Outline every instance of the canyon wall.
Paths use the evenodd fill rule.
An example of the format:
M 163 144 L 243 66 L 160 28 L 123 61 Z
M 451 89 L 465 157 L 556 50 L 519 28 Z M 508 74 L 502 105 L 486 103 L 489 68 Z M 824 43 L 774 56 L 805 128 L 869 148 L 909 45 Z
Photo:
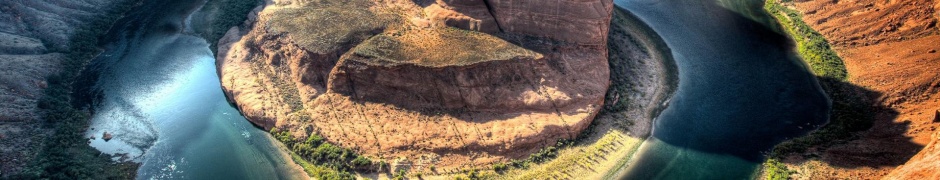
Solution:
M 80 31 L 98 20 L 111 8 L 120 2 L 109 0 L 0 0 L 0 175 L 9 175 L 19 171 L 39 152 L 43 138 L 52 131 L 42 126 L 37 102 L 43 95 L 43 89 L 47 87 L 46 77 L 57 74 L 61 69 L 61 64 L 69 59 L 67 55 L 74 36 Z
M 890 179 L 914 179 L 920 178 L 937 179 L 936 158 L 940 153 L 936 147 L 937 141 L 936 134 L 940 123 L 933 121 L 936 112 L 940 106 L 940 76 L 937 72 L 940 67 L 940 30 L 938 25 L 940 1 L 928 0 L 875 1 L 871 0 L 836 1 L 822 0 L 800 0 L 784 4 L 801 12 L 806 23 L 824 36 L 844 61 L 849 75 L 848 83 L 876 93 L 867 98 L 874 103 L 869 105 L 874 109 L 874 120 L 872 129 L 855 133 L 853 140 L 826 148 L 821 152 L 810 152 L 818 155 L 821 162 L 805 163 L 792 165 L 799 170 L 797 179 L 807 178 L 870 179 L 883 177 L 891 173 Z
M 279 0 L 269 1 L 250 16 L 247 28 L 233 28 L 220 42 L 218 60 L 219 73 L 226 94 L 253 123 L 267 129 L 288 130 L 299 139 L 317 133 L 329 141 L 365 155 L 387 160 L 402 157 L 418 166 L 454 167 L 481 166 L 494 162 L 522 158 L 561 139 L 574 138 L 589 125 L 602 106 L 609 83 L 606 38 L 613 5 L 610 0 L 585 1 L 573 0 L 546 2 L 531 0 L 496 1 L 490 0 L 457 1 L 453 0 L 422 1 L 362 0 L 339 2 L 317 2 Z

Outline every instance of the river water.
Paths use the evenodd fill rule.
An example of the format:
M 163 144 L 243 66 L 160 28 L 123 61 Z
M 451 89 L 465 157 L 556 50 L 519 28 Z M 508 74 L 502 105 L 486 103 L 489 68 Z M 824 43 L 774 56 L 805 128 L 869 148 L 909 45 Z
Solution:
M 143 163 L 138 172 L 138 179 L 301 179 L 304 174 L 289 158 L 282 147 L 267 133 L 253 126 L 234 108 L 226 101 L 217 76 L 214 57 L 206 40 L 192 34 L 189 16 L 203 5 L 204 1 L 182 0 L 146 0 L 142 5 L 120 20 L 104 39 L 106 51 L 93 61 L 84 77 L 92 77 L 89 94 L 93 94 L 93 114 L 91 127 L 86 136 L 95 137 L 89 144 L 107 154 L 126 154 L 124 160 Z M 105 132 L 112 134 L 114 138 L 106 142 L 102 137 Z
M 616 0 L 617 5 L 631 11 L 656 31 L 670 47 L 679 69 L 679 87 L 669 106 L 656 121 L 652 136 L 643 144 L 621 177 L 629 179 L 744 179 L 751 178 L 766 152 L 774 145 L 786 139 L 802 135 L 827 121 L 830 103 L 813 76 L 793 52 L 791 42 L 774 27 L 766 15 L 753 10 L 760 0 L 729 1 L 725 0 Z M 85 76 L 91 77 L 94 113 L 91 128 L 85 136 L 96 137 L 89 143 L 105 153 L 126 155 L 124 160 L 141 162 L 138 179 L 300 179 L 304 175 L 287 157 L 282 147 L 267 133 L 255 128 L 227 103 L 218 81 L 214 57 L 205 40 L 191 33 L 189 18 L 204 2 L 185 0 L 149 0 L 118 23 L 106 37 L 106 51 L 94 60 Z M 103 132 L 113 133 L 114 139 L 103 141 Z
M 780 32 L 769 16 L 761 10 L 762 0 L 615 0 L 617 5 L 628 10 L 645 22 L 660 35 L 670 48 L 679 70 L 679 86 L 669 105 L 655 121 L 652 136 L 644 142 L 620 177 L 624 179 L 752 179 L 768 151 L 775 145 L 787 139 L 803 135 L 828 121 L 830 102 L 818 84 L 815 77 L 795 54 L 792 41 Z

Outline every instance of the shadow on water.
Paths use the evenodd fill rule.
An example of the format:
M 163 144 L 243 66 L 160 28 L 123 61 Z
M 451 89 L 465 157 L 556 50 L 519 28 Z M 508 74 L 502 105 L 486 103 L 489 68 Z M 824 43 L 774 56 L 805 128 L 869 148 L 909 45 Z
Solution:
M 836 79 L 819 77 L 821 84 L 833 100 L 833 111 L 828 124 L 806 136 L 797 138 L 780 144 L 774 150 L 773 156 L 779 156 L 784 163 L 799 164 L 811 159 L 819 160 L 832 166 L 846 168 L 895 166 L 902 165 L 924 147 L 912 142 L 912 138 L 905 135 L 910 126 L 910 122 L 892 122 L 900 114 L 893 109 L 882 105 L 875 101 L 884 93 L 879 92 Z M 866 131 L 875 126 L 881 130 L 876 133 Z
M 653 16 L 658 19 L 689 18 L 661 25 L 650 23 L 665 39 L 676 55 L 680 70 L 680 90 L 656 125 L 654 137 L 668 144 L 708 153 L 732 155 L 751 162 L 762 162 L 762 154 L 778 143 L 788 138 L 802 135 L 819 125 L 825 123 L 830 105 L 816 80 L 794 54 L 794 44 L 788 37 L 760 23 L 713 3 L 704 2 L 700 4 L 680 3 L 682 7 L 662 13 L 656 12 L 647 12 L 646 17 Z M 667 26 L 686 26 L 672 30 L 662 30 Z M 685 10 L 681 8 L 702 8 L 694 10 Z M 643 12 L 632 11 L 642 17 Z M 677 3 L 672 1 L 657 4 Z
M 625 177 L 633 179 L 742 179 L 749 178 L 768 152 L 777 144 L 785 140 L 803 135 L 827 122 L 831 105 L 817 80 L 795 54 L 793 42 L 786 36 L 763 23 L 722 6 L 714 1 L 695 2 L 674 0 L 659 1 L 637 0 L 624 0 L 616 3 L 634 13 L 652 27 L 667 43 L 672 50 L 679 68 L 680 78 L 679 89 L 667 108 L 660 116 L 654 126 L 653 136 L 641 148 Z
M 785 143 L 792 147 L 785 152 L 794 153 L 804 152 L 810 147 L 832 146 L 836 142 L 845 142 L 857 138 L 859 132 L 871 127 L 873 112 L 882 112 L 874 123 L 889 123 L 897 113 L 885 107 L 873 107 L 864 99 L 872 99 L 879 93 L 837 80 L 815 77 L 795 53 L 795 45 L 763 11 L 732 8 L 761 8 L 753 4 L 764 2 L 759 0 L 740 2 L 717 1 L 645 0 L 617 0 L 616 4 L 635 14 L 652 27 L 667 43 L 673 51 L 680 73 L 679 89 L 667 108 L 656 121 L 652 137 L 641 147 L 623 178 L 632 179 L 744 179 L 753 178 L 754 172 L 777 144 L 793 138 L 798 139 Z M 878 154 L 853 153 L 849 148 L 840 148 L 846 152 L 834 153 L 851 160 L 823 161 L 841 167 L 897 165 L 904 161 L 877 161 Z M 904 142 L 891 145 L 915 153 L 919 146 L 903 138 Z M 906 124 L 890 124 L 897 132 L 888 136 L 903 136 Z M 903 154 L 896 158 L 907 160 L 913 153 Z M 827 123 L 831 123 L 818 131 L 809 132 Z

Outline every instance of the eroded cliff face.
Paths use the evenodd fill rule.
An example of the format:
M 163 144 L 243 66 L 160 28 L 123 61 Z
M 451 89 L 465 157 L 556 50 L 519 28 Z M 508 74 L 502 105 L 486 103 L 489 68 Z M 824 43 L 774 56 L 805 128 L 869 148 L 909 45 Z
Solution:
M 269 1 L 250 16 L 247 29 L 233 28 L 220 42 L 218 68 L 226 94 L 252 122 L 267 129 L 276 128 L 289 131 L 301 138 L 316 133 L 334 143 L 380 159 L 406 158 L 417 166 L 456 167 L 485 165 L 494 162 L 523 157 L 561 139 L 573 138 L 587 127 L 601 108 L 609 82 L 606 42 L 607 32 L 613 6 L 610 0 L 587 1 L 569 0 L 546 2 L 531 0 L 497 1 L 482 0 L 460 1 L 445 0 L 431 1 L 360 0 L 340 2 L 279 1 Z
M 899 167 L 894 170 L 887 176 L 883 179 L 895 179 L 899 180 L 920 179 L 940 179 L 940 133 L 937 133 L 932 136 L 933 140 L 918 154 L 912 158 L 912 160 Z
M 801 179 L 831 178 L 848 179 L 870 179 L 883 177 L 891 173 L 890 179 L 937 179 L 937 158 L 940 153 L 936 147 L 937 139 L 935 134 L 940 123 L 933 121 L 935 113 L 940 107 L 940 75 L 936 72 L 940 66 L 940 29 L 938 25 L 940 1 L 932 0 L 909 0 L 893 1 L 859 0 L 849 1 L 803 0 L 784 4 L 801 12 L 806 23 L 824 36 L 844 61 L 849 75 L 849 83 L 875 93 L 870 97 L 872 110 L 875 108 L 873 128 L 856 133 L 857 138 L 828 148 L 824 151 L 805 154 L 819 154 L 820 162 L 793 164 L 799 171 L 796 178 Z
M 105 0 L 0 0 L 0 177 L 17 172 L 39 152 L 43 137 L 51 131 L 42 127 L 37 102 L 43 95 L 43 89 L 47 87 L 46 77 L 59 73 L 62 63 L 69 60 L 66 54 L 71 46 L 71 41 L 76 32 L 102 17 L 102 15 L 121 1 Z

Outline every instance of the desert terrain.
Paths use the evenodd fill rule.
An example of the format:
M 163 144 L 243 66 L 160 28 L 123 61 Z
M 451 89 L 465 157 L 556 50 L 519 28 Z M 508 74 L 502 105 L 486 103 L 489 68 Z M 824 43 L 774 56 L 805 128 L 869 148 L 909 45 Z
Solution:
M 788 7 L 802 12 L 804 22 L 824 36 L 843 60 L 848 74 L 847 82 L 870 92 L 862 98 L 871 108 L 874 118 L 870 129 L 853 133 L 852 138 L 828 147 L 812 147 L 805 154 L 789 156 L 789 169 L 797 171 L 793 178 L 800 179 L 876 179 L 888 176 L 888 179 L 939 178 L 934 163 L 940 151 L 936 150 L 938 127 L 937 112 L 940 107 L 940 70 L 940 43 L 940 29 L 938 25 L 940 2 L 929 0 L 883 1 L 856 0 L 852 1 L 820 1 L 811 0 L 783 3 Z
M 558 8 L 526 6 L 530 1 L 460 2 L 367 1 L 362 0 L 339 3 L 291 1 L 271 1 L 251 19 L 251 29 L 231 30 L 219 47 L 219 72 L 228 96 L 252 122 L 267 129 L 276 128 L 289 131 L 300 139 L 316 133 L 330 142 L 374 158 L 399 164 L 415 164 L 417 169 L 433 165 L 440 169 L 481 166 L 527 156 L 561 139 L 572 139 L 589 126 L 603 104 L 608 82 L 606 38 L 613 5 L 610 1 L 587 2 L 567 1 L 544 5 Z M 572 26 L 596 27 L 588 31 L 532 31 L 541 27 L 558 28 L 541 22 L 566 22 Z M 331 29 L 317 29 L 296 25 L 311 22 Z M 482 32 L 500 29 L 492 35 Z M 538 21 L 529 18 L 545 18 Z

